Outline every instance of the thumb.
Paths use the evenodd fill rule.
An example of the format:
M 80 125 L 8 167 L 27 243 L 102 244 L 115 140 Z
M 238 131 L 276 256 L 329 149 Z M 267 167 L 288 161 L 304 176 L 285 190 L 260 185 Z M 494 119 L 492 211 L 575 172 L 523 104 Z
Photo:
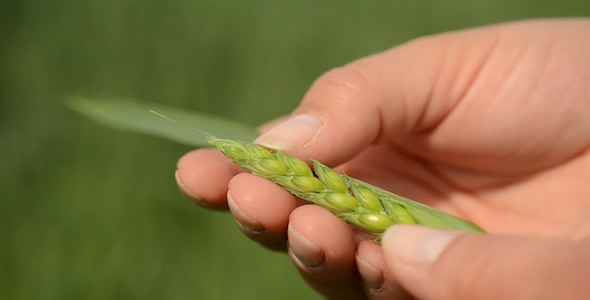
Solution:
M 590 274 L 590 243 L 586 240 L 577 242 L 569 241 L 541 240 L 501 236 L 453 233 L 429 228 L 407 225 L 398 225 L 388 230 L 383 239 L 383 250 L 387 267 L 392 271 L 397 280 L 412 294 L 420 299 L 468 299 L 472 300 L 493 299 L 590 299 L 590 286 L 587 279 Z
M 462 89 L 467 87 L 468 81 L 458 79 L 476 73 L 481 61 L 485 60 L 493 40 L 488 34 L 480 33 L 474 30 L 422 38 L 362 59 L 332 70 L 320 77 L 307 92 L 302 102 L 289 118 L 264 133 L 255 142 L 266 147 L 284 150 L 302 158 L 312 157 L 329 165 L 334 165 L 347 161 L 369 145 L 384 139 L 393 139 L 411 131 L 433 126 L 444 117 L 457 101 Z

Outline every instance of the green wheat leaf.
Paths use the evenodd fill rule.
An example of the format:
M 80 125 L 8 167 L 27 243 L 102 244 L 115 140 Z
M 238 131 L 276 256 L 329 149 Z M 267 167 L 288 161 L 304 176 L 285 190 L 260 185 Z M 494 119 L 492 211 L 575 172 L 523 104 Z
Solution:
M 66 106 L 104 125 L 121 130 L 152 135 L 168 139 L 186 145 L 198 147 L 210 147 L 205 136 L 187 127 L 179 126 L 150 112 L 150 110 L 157 111 L 193 128 L 197 128 L 213 135 L 229 139 L 236 139 L 250 141 L 254 140 L 258 134 L 254 128 L 248 125 L 234 120 L 200 112 L 192 111 L 177 107 L 145 102 L 127 98 L 107 96 L 75 94 L 67 97 L 65 101 Z

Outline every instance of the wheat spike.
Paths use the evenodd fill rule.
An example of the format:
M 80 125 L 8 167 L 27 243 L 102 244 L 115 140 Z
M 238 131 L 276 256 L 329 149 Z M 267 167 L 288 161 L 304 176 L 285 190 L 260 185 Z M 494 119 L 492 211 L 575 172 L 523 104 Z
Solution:
M 313 169 L 305 162 L 281 151 L 267 149 L 249 142 L 221 139 L 208 135 L 208 142 L 217 148 L 234 163 L 256 175 L 267 179 L 277 184 L 295 196 L 326 208 L 340 218 L 364 231 L 377 237 L 377 241 L 389 226 L 396 224 L 418 224 L 445 229 L 450 229 L 484 233 L 482 229 L 469 221 L 451 215 L 414 201 L 376 187 L 351 177 L 338 173 L 317 161 L 310 158 Z

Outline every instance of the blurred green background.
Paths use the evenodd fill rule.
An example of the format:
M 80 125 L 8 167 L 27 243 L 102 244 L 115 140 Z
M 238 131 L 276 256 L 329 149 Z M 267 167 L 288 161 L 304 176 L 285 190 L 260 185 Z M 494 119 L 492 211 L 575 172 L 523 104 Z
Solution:
M 130 97 L 223 115 L 255 125 L 291 111 L 315 78 L 328 69 L 421 35 L 524 18 L 590 15 L 590 3 L 586 0 L 541 1 L 473 0 L 426 1 L 418 0 L 321 1 L 105 0 L 4 0 L 0 2 L 0 254 L 0 299 L 317 299 L 321 298 L 306 287 L 285 254 L 269 252 L 241 235 L 228 213 L 206 211 L 179 194 L 173 178 L 176 160 L 190 148 L 155 138 L 112 131 L 61 107 L 59 102 L 65 92 L 91 92 Z

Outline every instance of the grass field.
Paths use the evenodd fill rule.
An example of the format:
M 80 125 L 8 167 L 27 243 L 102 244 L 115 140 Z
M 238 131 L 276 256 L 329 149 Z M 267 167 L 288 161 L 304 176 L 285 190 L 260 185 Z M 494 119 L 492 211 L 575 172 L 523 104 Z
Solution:
M 228 213 L 206 211 L 183 197 L 175 187 L 173 175 L 177 158 L 191 149 L 155 138 L 112 131 L 66 110 L 59 103 L 66 92 L 90 92 L 130 97 L 223 115 L 255 125 L 291 111 L 315 78 L 328 69 L 421 35 L 524 18 L 590 15 L 590 3 L 586 0 L 543 1 L 469 0 L 430 1 L 416 0 L 321 1 L 105 0 L 4 0 L 0 2 L 0 242 L 0 299 L 317 299 L 321 298 L 306 287 L 285 255 L 265 250 L 241 235 Z

